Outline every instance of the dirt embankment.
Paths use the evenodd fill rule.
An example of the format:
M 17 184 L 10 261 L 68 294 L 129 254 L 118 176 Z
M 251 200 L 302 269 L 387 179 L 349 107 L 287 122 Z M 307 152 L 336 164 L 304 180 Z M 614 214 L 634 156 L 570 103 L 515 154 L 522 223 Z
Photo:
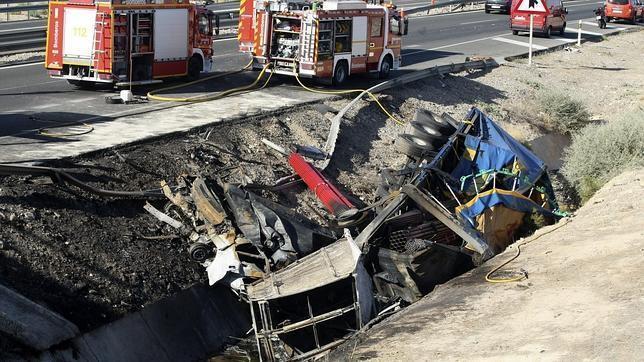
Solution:
M 441 286 L 425 298 L 347 344 L 333 355 L 336 359 L 389 361 L 448 360 L 612 360 L 627 361 L 641 359 L 644 349 L 640 329 L 644 324 L 642 292 L 644 285 L 641 275 L 644 271 L 644 203 L 644 169 L 624 173 L 610 182 L 582 207 L 570 221 L 564 220 L 555 225 L 541 229 L 534 236 L 517 242 L 527 244 L 521 248 L 521 255 L 501 271 L 497 278 L 510 271 L 522 269 L 528 272 L 529 278 L 519 283 L 492 284 L 484 280 L 486 273 L 516 253 L 516 244 L 484 265 Z
M 86 330 L 109 321 L 205 279 L 205 270 L 188 260 L 185 243 L 169 236 L 175 233 L 142 210 L 144 201 L 105 199 L 70 191 L 42 177 L 2 177 L 0 183 L 0 282 L 53 309 Z M 182 174 L 200 174 L 230 182 L 247 182 L 267 184 L 292 172 L 285 159 L 268 150 L 260 141 L 263 137 L 283 145 L 294 143 L 322 146 L 330 123 L 324 116 L 324 107 L 308 106 L 282 114 L 195 131 L 191 134 L 135 145 L 69 160 L 54 162 L 53 166 L 66 168 L 85 181 L 105 189 L 134 190 L 156 188 L 160 180 L 173 181 Z M 536 58 L 539 67 L 529 71 L 520 63 L 513 63 L 487 73 L 478 72 L 425 80 L 391 91 L 392 100 L 384 102 L 399 118 L 409 121 L 418 107 L 446 113 L 461 119 L 472 105 L 488 106 L 493 115 L 498 111 L 500 124 L 526 142 L 548 131 L 524 116 L 519 105 L 527 101 L 540 89 L 556 85 L 566 86 L 575 78 L 574 89 L 612 89 L 606 97 L 616 105 L 623 96 L 641 103 L 642 88 L 619 88 L 615 84 L 642 84 L 642 64 L 634 42 L 641 38 L 641 33 L 612 37 L 606 42 L 586 46 L 578 53 L 557 53 Z M 356 200 L 367 203 L 374 202 L 379 169 L 400 166 L 405 159 L 392 146 L 402 127 L 385 118 L 373 102 L 363 101 L 349 112 L 342 125 L 335 156 L 326 173 Z M 319 204 L 304 188 L 300 187 L 283 194 L 270 196 L 323 224 L 325 219 L 312 210 L 320 211 Z M 615 70 L 597 69 L 585 65 L 590 59 L 599 59 Z M 324 103 L 337 111 L 349 101 L 343 99 Z M 600 118 L 611 116 L 589 102 L 592 111 Z M 617 57 L 597 58 L 602 51 L 621 55 Z M 165 202 L 159 201 L 153 204 L 161 209 Z M 593 84 L 598 88 L 582 88 Z M 640 92 L 634 99 L 632 92 Z

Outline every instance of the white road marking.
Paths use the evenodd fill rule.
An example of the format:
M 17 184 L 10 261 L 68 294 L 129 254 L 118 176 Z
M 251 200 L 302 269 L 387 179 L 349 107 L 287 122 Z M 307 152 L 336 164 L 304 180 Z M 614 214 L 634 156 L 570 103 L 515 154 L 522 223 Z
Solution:
M 493 22 L 498 20 L 500 19 L 487 19 L 489 20 L 474 21 L 470 22 L 466 22 L 459 24 L 461 25 L 465 25 L 476 24 L 480 23 Z
M 7 66 L 0 67 L 0 71 L 9 69 L 25 67 L 37 65 L 42 65 L 45 63 L 43 62 L 38 62 L 34 63 L 21 64 L 17 65 Z
M 411 45 L 407 45 L 404 47 L 409 48 L 415 48 L 421 46 L 418 44 L 413 44 Z
M 550 38 L 550 39 L 567 43 L 575 43 L 576 41 L 576 39 L 565 38 L 554 36 Z
M 234 40 L 237 41 L 237 37 L 236 36 L 234 37 L 229 38 L 217 39 L 213 40 L 213 43 L 219 42 L 230 41 Z
M 615 30 L 621 31 L 627 29 L 623 27 L 607 26 L 606 29 Z M 586 21 L 582 21 L 582 24 L 589 25 L 593 26 L 598 27 L 598 24 L 595 22 Z
M 527 47 L 529 47 L 529 43 L 511 39 L 499 37 L 495 37 L 491 39 L 497 41 Z M 547 49 L 547 47 L 539 45 L 533 43 L 532 47 L 535 49 L 540 50 Z
M 501 35 L 494 35 L 496 36 L 491 36 L 472 40 L 456 43 L 441 46 L 428 49 L 418 50 L 403 54 L 405 55 L 403 56 L 407 56 L 415 54 L 420 53 L 437 50 L 448 48 L 461 45 L 477 42 L 494 38 L 495 37 Z M 506 34 L 500 34 L 503 35 L 511 35 L 508 33 Z
M 89 101 L 95 100 L 97 98 L 93 97 L 88 97 L 86 98 L 82 98 L 68 101 L 71 103 L 79 103 Z
M 22 113 L 26 112 L 26 110 L 20 109 L 16 110 L 9 110 L 0 112 L 0 114 L 5 114 L 18 113 Z
M 595 32 L 589 31 L 582 29 L 581 28 L 581 33 L 584 34 L 596 36 L 603 36 L 603 34 Z M 568 28 L 567 26 L 566 31 L 576 34 L 579 30 L 580 29 L 569 27 Z
M 53 103 L 51 104 L 45 104 L 33 107 L 33 109 L 44 109 L 53 107 L 61 105 L 57 103 Z
M 584 6 L 592 4 L 604 4 L 604 2 L 591 2 L 589 3 L 579 4 L 571 5 L 567 5 L 567 2 L 565 6 L 566 7 L 568 8 L 573 7 Z

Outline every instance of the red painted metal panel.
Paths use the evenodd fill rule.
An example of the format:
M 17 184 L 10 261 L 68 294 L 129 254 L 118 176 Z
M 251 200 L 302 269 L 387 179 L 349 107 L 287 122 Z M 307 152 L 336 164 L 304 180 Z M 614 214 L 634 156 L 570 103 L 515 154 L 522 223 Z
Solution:
M 245 52 L 252 52 L 255 39 L 255 26 L 253 23 L 254 11 L 254 0 L 240 0 L 239 16 L 238 35 L 238 39 L 240 46 L 240 51 Z
M 353 204 L 333 185 L 312 165 L 305 160 L 302 156 L 294 152 L 288 156 L 288 162 L 295 171 L 331 213 L 337 216 L 350 209 L 354 208 Z
M 157 62 L 153 63 L 153 78 L 184 75 L 187 73 L 187 61 L 182 61 Z
M 64 4 L 52 4 L 49 5 L 48 27 L 45 66 L 48 69 L 62 69 L 63 62 L 62 55 L 63 50 L 62 48 L 63 38 Z

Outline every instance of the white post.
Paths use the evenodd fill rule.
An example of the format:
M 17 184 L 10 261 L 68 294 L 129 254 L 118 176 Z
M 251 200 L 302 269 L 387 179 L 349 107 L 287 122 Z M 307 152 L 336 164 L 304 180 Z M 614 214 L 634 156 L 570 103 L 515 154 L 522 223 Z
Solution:
M 532 62 L 532 58 L 533 38 L 533 31 L 534 15 L 532 14 L 530 14 L 530 20 L 529 39 L 529 49 L 528 66 L 531 66 Z
M 580 46 L 581 44 L 581 36 L 582 20 L 579 20 L 578 25 L 578 30 L 577 45 Z

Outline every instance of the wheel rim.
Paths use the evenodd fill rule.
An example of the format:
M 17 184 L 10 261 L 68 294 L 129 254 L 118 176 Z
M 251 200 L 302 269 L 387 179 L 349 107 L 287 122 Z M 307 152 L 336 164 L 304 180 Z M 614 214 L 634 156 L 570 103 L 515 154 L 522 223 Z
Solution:
M 386 75 L 387 74 L 389 73 L 390 69 L 390 65 L 388 60 L 386 60 L 383 62 L 382 69 L 382 73 Z
M 343 65 L 340 65 L 337 70 L 336 77 L 336 82 L 339 83 L 343 83 L 346 77 L 346 74 L 345 69 Z

